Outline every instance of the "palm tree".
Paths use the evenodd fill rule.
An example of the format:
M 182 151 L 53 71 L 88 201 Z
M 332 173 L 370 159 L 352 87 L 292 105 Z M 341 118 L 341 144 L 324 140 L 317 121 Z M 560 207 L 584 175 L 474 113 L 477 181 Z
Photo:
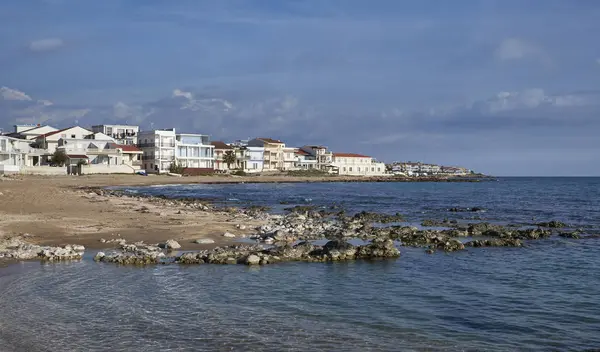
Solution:
M 230 169 L 230 165 L 235 163 L 236 161 L 236 156 L 234 151 L 230 150 L 228 151 L 226 151 L 223 156 L 223 162 L 227 164 L 227 168 Z

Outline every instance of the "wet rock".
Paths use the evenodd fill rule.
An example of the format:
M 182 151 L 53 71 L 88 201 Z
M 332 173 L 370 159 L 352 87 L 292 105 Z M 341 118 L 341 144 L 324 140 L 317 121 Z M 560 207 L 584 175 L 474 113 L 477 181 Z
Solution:
M 581 236 L 579 231 L 575 231 L 571 232 L 563 232 L 559 234 L 560 237 L 574 239 L 581 239 Z
M 500 234 L 506 229 L 501 225 L 497 225 L 484 222 L 477 223 L 469 224 L 467 231 L 468 231 L 469 235 L 474 236 L 481 236 L 488 232 L 488 236 L 492 234 L 492 230 Z
M 259 265 L 261 261 L 261 258 L 258 256 L 254 254 L 252 254 L 247 257 L 245 262 L 246 262 L 247 265 Z
M 544 222 L 538 223 L 536 225 L 541 227 L 554 228 L 565 228 L 569 226 L 565 223 L 558 221 L 553 220 L 553 221 L 548 222 Z
M 512 237 L 522 239 L 533 239 L 531 240 L 547 238 L 551 236 L 553 231 L 549 230 L 541 229 L 537 228 L 539 229 L 529 229 L 517 230 L 512 233 Z
M 206 238 L 202 238 L 204 239 L 197 239 L 195 242 L 195 243 L 200 244 L 212 244 L 216 242 L 212 239 Z
M 465 243 L 465 246 L 470 247 L 522 247 L 522 243 L 519 239 L 513 238 L 504 238 L 502 239 L 475 240 Z
M 455 239 L 450 239 L 450 240 L 443 242 L 441 242 L 437 244 L 437 248 L 444 250 L 446 252 L 452 252 L 456 251 L 463 250 L 465 247 L 463 243 Z
M 383 258 L 391 258 L 400 256 L 400 252 L 395 246 L 394 242 L 389 239 L 374 239 L 370 244 L 362 246 L 358 246 L 356 252 L 356 258 L 368 259 Z
M 100 261 L 106 256 L 104 252 L 98 252 L 94 257 L 94 261 Z

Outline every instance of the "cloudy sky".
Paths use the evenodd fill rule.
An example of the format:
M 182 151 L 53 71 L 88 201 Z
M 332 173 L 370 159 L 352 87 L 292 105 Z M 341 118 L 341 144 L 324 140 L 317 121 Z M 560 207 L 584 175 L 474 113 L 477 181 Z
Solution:
M 461 165 L 496 175 L 600 175 L 600 2 L 593 0 L 481 1 L 311 0 L 6 0 L 0 2 L 0 127 L 7 131 L 16 123 L 45 123 L 61 127 L 106 122 L 136 123 L 145 128 L 168 128 L 210 134 L 215 139 L 230 140 L 260 136 L 282 139 L 291 145 L 321 143 L 336 151 L 367 153 L 383 161 L 406 160 Z

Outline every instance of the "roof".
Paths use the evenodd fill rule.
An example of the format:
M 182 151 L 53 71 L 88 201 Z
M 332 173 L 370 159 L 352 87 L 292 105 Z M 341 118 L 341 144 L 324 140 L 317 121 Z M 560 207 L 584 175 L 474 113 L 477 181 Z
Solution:
M 295 154 L 304 155 L 311 155 L 303 150 L 299 149 L 300 150 L 295 151 Z
M 70 127 L 63 129 L 47 133 L 39 136 L 38 138 L 44 138 L 60 133 L 75 127 L 77 126 L 73 126 L 71 127 Z
M 326 146 L 312 145 L 307 145 L 303 147 L 314 149 L 327 149 L 327 147 Z
M 126 145 L 113 143 L 109 143 L 111 147 L 116 149 L 116 148 L 120 149 L 124 152 L 142 152 L 142 150 L 133 145 Z
M 67 157 L 71 159 L 88 159 L 87 155 L 73 154 L 68 154 Z
M 333 153 L 333 156 L 336 157 L 347 157 L 364 158 L 370 158 L 370 156 L 363 155 L 359 154 L 351 153 Z
M 212 141 L 211 144 L 212 145 L 216 148 L 214 149 L 222 149 L 231 150 L 234 148 L 221 141 Z
M 269 138 L 257 138 L 257 139 L 267 143 L 280 144 L 285 144 L 282 141 Z

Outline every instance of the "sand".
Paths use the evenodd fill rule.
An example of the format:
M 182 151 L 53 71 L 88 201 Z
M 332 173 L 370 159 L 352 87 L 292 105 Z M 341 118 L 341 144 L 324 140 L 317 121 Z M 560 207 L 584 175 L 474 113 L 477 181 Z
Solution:
M 103 239 L 125 238 L 128 242 L 143 241 L 150 243 L 157 243 L 172 239 L 178 240 L 184 249 L 199 249 L 234 243 L 239 240 L 222 237 L 225 232 L 231 232 L 239 236 L 251 233 L 253 228 L 261 224 L 258 220 L 248 223 L 247 219 L 236 219 L 233 215 L 211 211 L 191 211 L 181 207 L 160 206 L 146 201 L 141 202 L 125 197 L 121 198 L 97 196 L 79 189 L 83 187 L 93 187 L 160 184 L 254 182 L 301 182 L 350 181 L 354 178 L 342 177 L 305 177 L 271 176 L 238 177 L 230 176 L 209 176 L 187 177 L 123 175 L 91 175 L 89 176 L 34 176 L 0 177 L 0 237 L 21 234 L 30 234 L 28 241 L 42 245 L 80 244 L 90 248 L 108 248 L 106 244 L 99 242 Z M 196 239 L 209 238 L 215 240 L 215 245 L 202 245 L 193 243 Z M 242 231 L 237 228 L 237 224 L 245 225 L 247 229 Z M 139 212 L 142 206 L 148 207 L 148 212 Z

